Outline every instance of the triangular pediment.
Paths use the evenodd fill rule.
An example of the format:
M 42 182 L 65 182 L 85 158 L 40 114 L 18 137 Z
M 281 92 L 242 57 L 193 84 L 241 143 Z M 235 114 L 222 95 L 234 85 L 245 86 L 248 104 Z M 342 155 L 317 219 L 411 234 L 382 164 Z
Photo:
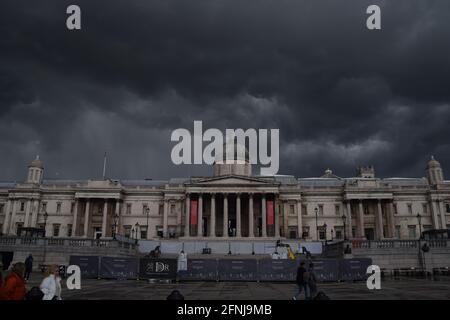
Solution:
M 277 183 L 272 180 L 268 179 L 264 179 L 245 176 L 231 175 L 227 175 L 225 176 L 220 176 L 208 178 L 200 179 L 196 181 L 191 181 L 191 185 L 205 186 L 226 185 L 246 185 L 250 186 L 255 185 L 272 185 Z

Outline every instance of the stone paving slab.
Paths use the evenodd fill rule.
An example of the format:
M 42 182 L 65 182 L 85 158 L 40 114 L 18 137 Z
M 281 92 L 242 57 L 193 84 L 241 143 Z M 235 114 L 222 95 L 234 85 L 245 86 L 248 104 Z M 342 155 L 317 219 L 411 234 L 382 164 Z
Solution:
M 62 281 L 63 287 L 62 297 L 66 300 L 95 300 L 99 299 L 128 300 L 158 300 L 165 299 L 172 290 L 177 289 L 184 295 L 186 300 L 290 300 L 297 286 L 291 283 L 245 282 L 207 282 L 159 283 L 150 283 L 144 280 L 90 280 L 82 280 L 81 290 L 68 290 L 64 280 Z M 331 299 L 347 300 L 360 299 L 366 300 L 393 299 L 409 300 L 450 299 L 450 278 L 442 277 L 437 281 L 428 279 L 402 278 L 397 280 L 391 279 L 382 280 L 382 290 L 368 290 L 364 282 L 318 283 L 318 289 L 325 292 Z M 27 285 L 28 289 L 39 284 L 43 277 L 40 273 L 34 273 Z

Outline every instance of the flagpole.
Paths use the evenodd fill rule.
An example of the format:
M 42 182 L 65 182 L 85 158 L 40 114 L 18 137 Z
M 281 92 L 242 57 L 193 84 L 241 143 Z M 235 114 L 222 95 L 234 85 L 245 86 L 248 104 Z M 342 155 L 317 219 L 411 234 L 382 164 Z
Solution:
M 103 172 L 103 180 L 105 180 L 106 172 L 106 151 L 104 154 Z

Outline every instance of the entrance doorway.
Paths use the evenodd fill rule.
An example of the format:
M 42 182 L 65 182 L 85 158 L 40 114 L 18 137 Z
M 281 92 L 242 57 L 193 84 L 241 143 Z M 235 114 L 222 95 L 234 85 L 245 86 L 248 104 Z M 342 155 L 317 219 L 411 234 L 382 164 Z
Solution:
M 96 239 L 100 239 L 102 236 L 102 232 L 101 227 L 94 227 L 94 238 Z
M 203 223 L 202 230 L 203 228 L 202 233 L 202 234 L 204 237 L 208 236 L 208 218 L 204 217 L 202 219 Z
M 374 240 L 374 229 L 372 228 L 365 228 L 364 230 L 365 234 L 365 238 L 368 240 Z

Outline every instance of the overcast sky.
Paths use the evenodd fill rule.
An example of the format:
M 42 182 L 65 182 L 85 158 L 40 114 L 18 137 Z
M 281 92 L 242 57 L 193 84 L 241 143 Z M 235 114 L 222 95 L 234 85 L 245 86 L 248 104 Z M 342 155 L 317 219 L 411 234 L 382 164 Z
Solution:
M 378 176 L 422 177 L 430 155 L 434 155 L 442 164 L 445 172 L 450 172 L 450 1 L 416 0 L 345 0 L 195 0 L 189 1 L 153 0 L 102 1 L 96 0 L 48 1 L 0 0 L 0 181 L 24 180 L 27 165 L 38 153 L 44 162 L 46 178 L 81 179 L 101 177 L 104 151 L 108 153 L 107 176 L 120 179 L 165 178 L 212 174 L 212 168 L 172 165 L 170 159 L 172 130 L 179 128 L 193 129 L 193 120 L 202 120 L 205 128 L 280 128 L 280 174 L 291 174 L 300 177 L 320 176 L 328 168 L 341 177 L 353 176 L 358 165 L 374 165 Z M 370 31 L 365 28 L 366 8 L 371 4 L 379 4 L 382 10 L 382 31 Z M 77 3 L 82 9 L 82 31 L 66 30 L 66 7 Z

